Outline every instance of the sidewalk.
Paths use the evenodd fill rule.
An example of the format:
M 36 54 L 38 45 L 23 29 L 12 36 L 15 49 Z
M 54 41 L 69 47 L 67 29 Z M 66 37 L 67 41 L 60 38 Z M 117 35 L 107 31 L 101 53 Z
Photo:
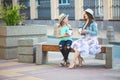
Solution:
M 17 62 L 17 59 L 11 60 L 0 60 L 0 80 L 120 80 L 120 69 L 106 69 L 104 66 L 104 60 L 95 60 L 93 56 L 85 57 L 85 61 L 83 67 L 77 67 L 74 69 L 69 69 L 66 67 L 59 67 L 58 63 L 61 61 L 61 55 L 55 54 L 57 53 L 50 52 L 49 56 L 49 60 L 48 64 L 44 65 L 38 65 L 31 63 L 21 63 Z M 70 54 L 70 59 L 71 61 L 72 54 Z

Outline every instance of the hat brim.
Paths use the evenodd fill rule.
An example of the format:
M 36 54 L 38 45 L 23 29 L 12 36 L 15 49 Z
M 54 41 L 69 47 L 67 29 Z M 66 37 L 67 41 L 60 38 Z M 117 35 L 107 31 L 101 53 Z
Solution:
M 62 17 L 60 21 L 60 23 L 67 17 L 69 17 L 69 15 L 66 15 Z
M 94 20 L 94 15 L 86 11 L 85 12 L 89 13 L 92 17 Z

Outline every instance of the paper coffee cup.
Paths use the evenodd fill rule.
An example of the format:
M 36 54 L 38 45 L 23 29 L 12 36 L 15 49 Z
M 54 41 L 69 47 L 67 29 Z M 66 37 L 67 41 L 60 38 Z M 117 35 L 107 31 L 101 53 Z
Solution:
M 82 30 L 82 28 L 79 28 L 78 31 L 81 32 Z
M 71 30 L 70 29 L 68 34 L 71 35 L 72 35 L 73 31 Z

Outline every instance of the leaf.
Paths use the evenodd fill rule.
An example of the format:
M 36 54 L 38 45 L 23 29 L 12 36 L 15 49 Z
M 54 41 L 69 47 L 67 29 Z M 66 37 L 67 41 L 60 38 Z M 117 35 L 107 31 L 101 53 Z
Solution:
M 22 21 L 26 19 L 25 15 L 23 15 L 19 14 L 19 11 L 24 9 L 27 8 L 23 5 L 19 5 L 13 7 L 13 9 L 11 5 L 7 5 L 7 3 L 5 8 L 4 9 L 1 5 L 0 8 L 0 18 L 4 21 L 5 21 L 8 26 L 13 26 L 17 25 Z

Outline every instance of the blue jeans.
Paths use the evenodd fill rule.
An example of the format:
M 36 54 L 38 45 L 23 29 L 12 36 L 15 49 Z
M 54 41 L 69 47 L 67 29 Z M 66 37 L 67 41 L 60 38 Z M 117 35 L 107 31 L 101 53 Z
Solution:
M 68 56 L 71 49 L 71 47 L 72 41 L 70 40 L 66 40 L 68 41 L 60 41 L 59 43 L 59 47 L 61 52 L 63 56 L 63 60 L 66 61 L 68 60 Z M 65 47 L 66 45 L 67 49 L 65 51 Z

